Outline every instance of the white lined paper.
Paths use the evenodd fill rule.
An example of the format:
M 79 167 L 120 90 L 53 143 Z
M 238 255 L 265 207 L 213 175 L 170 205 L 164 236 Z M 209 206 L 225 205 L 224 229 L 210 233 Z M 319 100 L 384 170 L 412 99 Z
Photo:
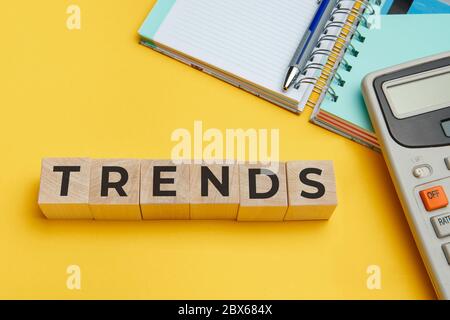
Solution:
M 161 25 L 154 38 L 155 41 L 210 65 L 272 91 L 282 94 L 298 101 L 302 99 L 302 93 L 296 90 L 282 91 L 282 85 L 288 65 L 304 33 L 307 29 L 317 8 L 317 0 L 305 0 L 301 1 L 283 0 L 272 1 L 266 0 L 248 0 L 244 1 L 234 0 L 177 0 L 166 18 Z

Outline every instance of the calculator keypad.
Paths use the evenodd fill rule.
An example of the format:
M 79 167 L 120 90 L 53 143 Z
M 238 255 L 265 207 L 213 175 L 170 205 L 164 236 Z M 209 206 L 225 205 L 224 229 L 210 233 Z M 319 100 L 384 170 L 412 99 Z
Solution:
M 436 237 L 443 240 L 442 249 L 448 263 L 450 266 L 450 213 L 449 202 L 445 190 L 449 191 L 450 181 L 449 177 L 417 187 L 416 190 L 419 200 L 423 205 L 422 209 L 427 215 L 431 215 L 430 220 L 435 232 Z M 450 171 L 450 157 L 444 159 L 445 166 Z M 422 165 L 415 168 L 421 168 L 428 165 Z M 414 174 L 416 178 L 418 177 Z

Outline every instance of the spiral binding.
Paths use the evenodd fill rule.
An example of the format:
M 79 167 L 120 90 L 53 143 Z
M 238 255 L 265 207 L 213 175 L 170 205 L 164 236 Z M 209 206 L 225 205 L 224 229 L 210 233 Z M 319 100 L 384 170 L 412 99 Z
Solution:
M 337 69 L 341 67 L 346 71 L 350 71 L 352 67 L 344 57 L 347 53 L 356 57 L 359 52 L 351 43 L 354 39 L 359 42 L 365 42 L 365 37 L 356 29 L 361 25 L 367 28 L 371 27 L 365 15 L 372 15 L 376 13 L 372 3 L 378 6 L 381 5 L 381 0 L 338 0 L 336 5 L 331 14 L 329 21 L 324 27 L 322 34 L 319 38 L 316 46 L 310 54 L 308 61 L 301 71 L 301 75 L 294 86 L 297 90 L 303 84 L 310 84 L 314 85 L 313 91 L 320 95 L 323 92 L 330 95 L 332 101 L 336 101 L 338 97 L 331 84 L 334 80 L 341 87 L 345 85 L 345 81 Z M 333 62 L 331 67 L 327 62 L 323 63 L 316 62 L 315 58 L 319 56 L 325 56 Z M 320 71 L 319 76 L 309 76 L 307 71 Z M 339 34 L 330 34 L 331 28 L 339 28 Z M 323 44 L 331 41 L 331 49 L 323 48 Z M 336 20 L 338 15 L 345 15 L 345 21 L 340 21 Z M 351 8 L 345 7 L 345 4 L 352 4 Z M 341 33 L 342 29 L 346 32 L 345 36 Z M 322 79 L 323 74 L 327 80 Z M 351 16 L 352 22 L 348 21 Z M 338 42 L 339 48 L 335 47 Z M 359 5 L 357 8 L 355 4 Z

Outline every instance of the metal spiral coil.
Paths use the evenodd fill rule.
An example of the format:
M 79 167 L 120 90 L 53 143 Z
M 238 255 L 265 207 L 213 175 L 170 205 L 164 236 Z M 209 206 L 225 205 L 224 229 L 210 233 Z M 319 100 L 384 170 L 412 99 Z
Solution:
M 334 81 L 337 85 L 341 87 L 345 85 L 345 80 L 338 71 L 338 67 L 349 73 L 352 67 L 344 57 L 347 53 L 354 56 L 358 56 L 358 51 L 351 42 L 354 39 L 359 42 L 365 42 L 365 37 L 357 29 L 360 25 L 370 29 L 370 24 L 365 15 L 372 15 L 376 13 L 373 4 L 378 6 L 381 5 L 381 0 L 338 0 L 336 6 L 333 10 L 330 18 L 317 42 L 316 47 L 312 51 L 306 64 L 301 71 L 301 75 L 294 85 L 296 89 L 300 88 L 301 84 L 310 84 L 314 85 L 313 91 L 320 95 L 324 92 L 330 96 L 332 101 L 337 101 L 338 97 L 331 84 Z M 328 58 L 325 63 L 317 62 L 316 57 L 321 56 Z M 323 48 L 323 43 L 330 42 L 333 44 L 331 48 Z M 339 34 L 330 34 L 333 27 L 339 29 Z M 308 71 L 320 71 L 317 76 L 313 75 L 308 75 Z M 336 20 L 339 15 L 345 15 L 345 21 Z M 345 7 L 346 3 L 353 4 L 351 8 Z M 343 29 L 346 34 L 341 34 Z M 338 42 L 339 47 L 335 47 Z

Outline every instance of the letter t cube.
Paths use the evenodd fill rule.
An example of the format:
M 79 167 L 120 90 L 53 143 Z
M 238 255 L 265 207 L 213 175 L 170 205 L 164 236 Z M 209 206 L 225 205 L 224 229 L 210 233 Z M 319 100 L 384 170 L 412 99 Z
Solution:
M 90 159 L 86 158 L 44 158 L 42 161 L 40 186 L 38 203 L 41 210 L 48 219 L 92 219 L 93 217 L 90 211 L 88 203 L 89 197 L 90 173 Z

